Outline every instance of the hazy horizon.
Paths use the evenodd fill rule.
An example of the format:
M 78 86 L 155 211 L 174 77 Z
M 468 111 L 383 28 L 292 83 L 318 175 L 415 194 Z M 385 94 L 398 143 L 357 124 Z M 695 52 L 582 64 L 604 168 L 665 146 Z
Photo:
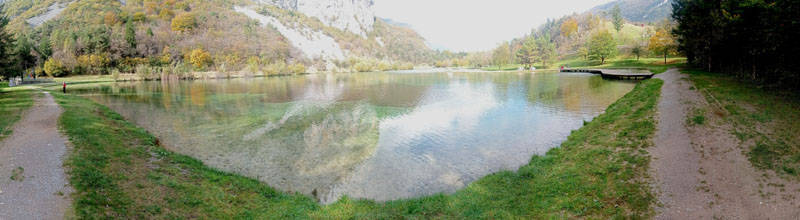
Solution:
M 556 18 L 575 13 L 582 13 L 596 6 L 613 1 L 611 0 L 580 0 L 538 1 L 502 0 L 492 1 L 468 0 L 441 0 L 435 1 L 413 0 L 375 0 L 375 6 L 376 16 L 408 24 L 427 40 L 434 49 L 447 49 L 453 51 L 479 51 L 493 49 L 498 43 L 528 34 L 533 29 L 545 23 L 548 18 Z

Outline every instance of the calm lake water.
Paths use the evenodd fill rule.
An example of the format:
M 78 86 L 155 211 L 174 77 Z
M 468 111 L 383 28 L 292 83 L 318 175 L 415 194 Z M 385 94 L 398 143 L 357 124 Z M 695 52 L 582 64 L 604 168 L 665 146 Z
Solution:
M 253 177 L 281 190 L 312 195 L 325 204 L 334 201 L 343 195 L 380 201 L 455 191 L 488 174 L 503 170 L 515 170 L 528 162 L 532 155 L 544 153 L 566 139 L 570 132 L 604 111 L 607 106 L 634 88 L 633 82 L 604 80 L 598 75 L 579 73 L 554 73 L 388 73 L 320 74 L 302 76 L 216 80 L 115 83 L 78 86 L 73 91 L 107 106 L 157 136 L 168 149 L 200 159 L 212 167 Z

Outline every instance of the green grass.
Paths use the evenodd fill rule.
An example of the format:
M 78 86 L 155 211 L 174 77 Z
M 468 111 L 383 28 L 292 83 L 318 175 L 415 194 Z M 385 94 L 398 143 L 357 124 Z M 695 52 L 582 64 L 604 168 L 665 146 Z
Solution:
M 24 86 L 9 88 L 7 82 L 3 83 L 0 83 L 0 141 L 1 141 L 12 134 L 12 125 L 21 118 L 22 113 L 33 105 L 33 92 L 30 87 Z
M 571 68 L 605 68 L 609 69 L 624 68 L 647 69 L 656 74 L 665 72 L 667 69 L 684 66 L 686 62 L 686 58 L 667 58 L 667 64 L 664 64 L 664 59 L 662 58 L 641 57 L 638 61 L 634 58 L 621 57 L 618 59 L 607 60 L 605 64 L 603 64 L 599 61 L 593 61 L 585 60 L 579 57 L 573 57 L 573 58 L 562 60 L 555 65 L 559 67 L 563 66 Z
M 680 57 L 671 57 L 667 59 L 667 64 L 664 64 L 664 58 L 642 57 L 637 61 L 637 58 L 625 57 L 620 57 L 616 59 L 606 60 L 606 64 L 603 64 L 599 61 L 586 60 L 579 57 L 572 57 L 557 62 L 548 66 L 551 69 L 558 69 L 562 66 L 570 68 L 593 68 L 616 69 L 646 69 L 657 74 L 662 73 L 671 68 L 681 67 L 686 64 L 686 58 Z M 482 70 L 489 71 L 515 71 L 524 65 L 518 64 L 510 64 L 506 65 L 503 65 L 502 70 L 496 66 L 483 67 Z M 539 70 L 547 69 L 540 65 L 533 65 Z
M 687 120 L 687 124 L 692 125 L 704 125 L 706 120 L 705 113 L 706 113 L 705 109 L 701 109 L 695 108 L 692 112 L 688 117 L 689 117 Z
M 744 152 L 755 167 L 772 170 L 784 177 L 797 178 L 800 171 L 800 128 L 800 95 L 778 89 L 766 87 L 725 75 L 694 70 L 684 70 L 697 88 L 716 108 L 713 113 L 721 117 L 726 122 L 732 125 L 730 132 L 737 137 L 745 148 Z
M 76 218 L 165 219 L 199 218 L 204 219 L 426 219 L 547 219 L 580 218 L 601 219 L 618 218 L 643 219 L 652 215 L 654 198 L 646 181 L 649 158 L 644 148 L 652 145 L 651 139 L 656 128 L 654 114 L 662 83 L 658 78 L 644 81 L 629 93 L 609 107 L 606 112 L 572 133 L 560 147 L 549 150 L 545 155 L 532 157 L 530 163 L 515 171 L 504 171 L 489 175 L 452 194 L 439 194 L 412 199 L 382 202 L 344 198 L 330 205 L 319 205 L 311 197 L 281 192 L 250 178 L 218 171 L 197 160 L 165 150 L 152 135 L 126 121 L 106 107 L 81 97 L 54 93 L 57 101 L 65 110 L 58 124 L 74 146 L 66 162 L 73 189 L 73 206 Z

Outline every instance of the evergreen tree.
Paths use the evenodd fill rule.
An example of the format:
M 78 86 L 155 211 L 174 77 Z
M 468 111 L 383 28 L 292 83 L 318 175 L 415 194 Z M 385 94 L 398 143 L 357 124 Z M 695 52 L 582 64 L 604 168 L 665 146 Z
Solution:
M 537 42 L 538 46 L 538 51 L 537 55 L 542 63 L 543 67 L 547 67 L 547 63 L 553 62 L 557 57 L 557 52 L 554 44 L 551 42 L 549 34 L 546 34 L 542 37 L 538 38 Z
M 39 55 L 39 58 L 42 64 L 43 62 L 49 58 L 52 54 L 53 53 L 53 49 L 49 39 L 45 38 L 41 39 L 38 47 L 36 50 Z
M 611 12 L 612 20 L 614 27 L 618 34 L 620 32 L 623 26 L 624 22 L 619 5 L 615 5 Z
M 10 20 L 4 13 L 3 4 L 0 4 L 0 76 L 3 76 L 3 78 L 8 79 L 14 76 L 18 75 L 14 61 L 14 48 L 15 40 L 13 35 L 7 32 L 5 28 L 8 24 Z
M 34 46 L 27 35 L 20 35 L 16 43 L 14 50 L 14 57 L 13 61 L 16 66 L 14 70 L 19 72 L 19 74 L 23 74 L 23 71 L 29 70 L 35 66 L 36 58 L 32 53 Z
M 517 51 L 516 56 L 519 61 L 525 66 L 528 70 L 532 64 L 537 61 L 537 53 L 538 49 L 536 39 L 532 36 L 527 38 L 526 38 L 522 45 L 522 47 Z
M 126 23 L 125 35 L 125 39 L 129 46 L 130 46 L 132 55 L 136 50 L 137 44 L 135 33 L 135 27 L 134 22 L 132 18 L 129 18 Z
M 725 73 L 755 81 L 784 84 L 788 86 L 800 86 L 800 63 L 795 60 L 800 52 L 800 20 L 800 0 L 751 1 L 747 0 L 711 1 L 676 0 L 673 6 L 673 17 L 678 25 L 672 32 L 678 43 L 678 50 L 685 54 L 690 64 L 711 71 Z

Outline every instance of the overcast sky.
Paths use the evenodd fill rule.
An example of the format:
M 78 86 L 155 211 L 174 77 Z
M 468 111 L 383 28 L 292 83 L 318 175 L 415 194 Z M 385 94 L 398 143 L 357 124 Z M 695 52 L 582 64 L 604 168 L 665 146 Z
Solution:
M 546 22 L 547 18 L 555 18 L 574 13 L 581 13 L 596 6 L 613 0 L 374 0 L 374 8 L 378 17 L 390 19 L 409 24 L 419 33 L 436 49 L 449 49 L 453 51 L 470 51 L 487 50 L 495 47 L 498 43 L 528 34 L 534 28 Z

